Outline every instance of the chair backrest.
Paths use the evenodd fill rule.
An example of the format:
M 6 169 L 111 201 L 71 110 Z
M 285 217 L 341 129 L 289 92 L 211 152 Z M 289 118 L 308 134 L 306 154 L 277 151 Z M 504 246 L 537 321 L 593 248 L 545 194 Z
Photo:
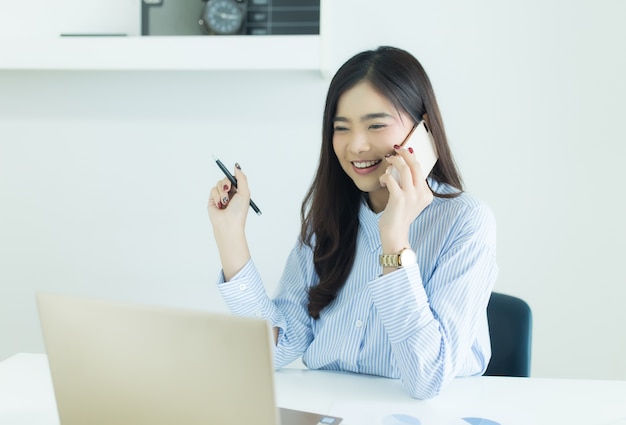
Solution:
M 528 304 L 521 299 L 509 295 L 493 292 L 490 299 L 487 309 L 490 336 L 491 340 L 492 356 L 487 369 L 484 375 L 493 376 L 530 377 L 532 328 L 532 313 Z

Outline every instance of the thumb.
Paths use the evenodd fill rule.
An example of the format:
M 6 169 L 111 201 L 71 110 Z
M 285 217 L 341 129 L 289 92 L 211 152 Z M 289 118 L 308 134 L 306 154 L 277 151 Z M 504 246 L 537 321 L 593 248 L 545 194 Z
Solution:
M 250 192 L 248 184 L 247 176 L 243 172 L 238 162 L 235 166 L 234 174 L 237 181 L 237 192 L 245 197 L 250 197 Z

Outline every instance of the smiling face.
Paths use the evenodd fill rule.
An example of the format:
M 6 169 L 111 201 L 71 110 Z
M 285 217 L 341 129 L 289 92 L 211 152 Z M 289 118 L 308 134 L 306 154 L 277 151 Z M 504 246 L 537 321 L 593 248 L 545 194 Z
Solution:
M 353 181 L 360 190 L 369 194 L 370 205 L 374 210 L 382 211 L 387 202 L 388 196 L 388 190 L 380 185 L 379 178 L 385 171 L 388 165 L 385 159 L 385 155 L 394 153 L 393 145 L 402 143 L 414 125 L 413 121 L 406 113 L 398 111 L 394 105 L 371 86 L 369 82 L 363 81 L 358 83 L 339 97 L 336 114 L 333 121 L 333 149 L 344 171 Z

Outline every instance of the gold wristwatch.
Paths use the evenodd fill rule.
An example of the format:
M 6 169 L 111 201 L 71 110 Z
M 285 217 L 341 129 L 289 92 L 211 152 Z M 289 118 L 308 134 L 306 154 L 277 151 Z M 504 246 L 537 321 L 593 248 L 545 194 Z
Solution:
M 417 263 L 416 253 L 409 248 L 404 248 L 399 252 L 395 254 L 384 254 L 380 255 L 380 265 L 384 267 L 403 267 Z

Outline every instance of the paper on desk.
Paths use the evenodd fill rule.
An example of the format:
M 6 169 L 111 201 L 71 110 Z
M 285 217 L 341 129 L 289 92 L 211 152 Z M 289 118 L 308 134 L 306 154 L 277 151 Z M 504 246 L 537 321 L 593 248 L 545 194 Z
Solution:
M 523 418 L 513 421 L 509 418 L 503 419 L 498 417 L 479 415 L 480 412 L 458 412 L 453 405 L 445 409 L 431 406 L 428 401 L 395 402 L 360 402 L 355 400 L 335 403 L 330 411 L 331 415 L 343 417 L 344 421 L 342 425 L 447 425 L 525 425 L 529 424 Z

